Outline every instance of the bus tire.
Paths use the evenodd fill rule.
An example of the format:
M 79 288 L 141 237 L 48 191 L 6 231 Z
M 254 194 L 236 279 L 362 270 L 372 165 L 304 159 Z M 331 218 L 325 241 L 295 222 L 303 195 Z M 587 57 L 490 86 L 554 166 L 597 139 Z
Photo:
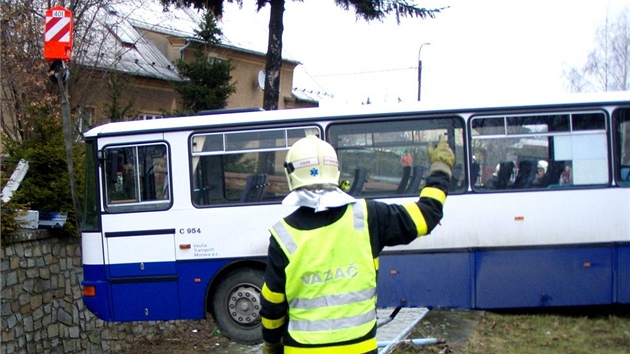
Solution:
M 223 334 L 235 342 L 243 344 L 256 344 L 262 342 L 262 327 L 259 313 L 261 304 L 260 301 L 262 297 L 261 292 L 264 280 L 264 273 L 262 270 L 247 268 L 234 271 L 227 274 L 218 285 L 212 302 L 214 317 Z

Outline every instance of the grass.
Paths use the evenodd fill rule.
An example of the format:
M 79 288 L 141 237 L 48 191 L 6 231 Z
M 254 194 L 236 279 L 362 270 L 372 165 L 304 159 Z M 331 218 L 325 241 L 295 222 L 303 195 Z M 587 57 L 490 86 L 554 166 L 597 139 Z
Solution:
M 467 354 L 508 353 L 529 354 L 552 353 L 596 354 L 619 353 L 630 353 L 630 307 L 589 307 L 564 309 L 516 311 L 498 311 L 449 313 L 443 310 L 431 319 L 428 315 L 425 323 L 414 330 L 411 338 L 426 337 L 445 338 L 447 343 L 437 346 L 421 347 L 410 345 L 402 345 L 394 353 L 460 353 Z M 475 322 L 463 337 L 460 323 Z
M 575 310 L 556 313 L 537 313 L 529 314 L 486 312 L 466 346 L 463 352 L 468 354 L 485 353 L 582 353 L 586 354 L 597 353 L 630 353 L 630 316 L 628 312 L 616 313 L 607 311 L 591 313 L 581 313 Z

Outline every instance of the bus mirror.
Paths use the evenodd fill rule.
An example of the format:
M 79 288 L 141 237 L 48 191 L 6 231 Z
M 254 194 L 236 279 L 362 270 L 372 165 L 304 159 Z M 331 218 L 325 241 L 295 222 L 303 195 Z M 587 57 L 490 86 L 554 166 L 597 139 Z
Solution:
M 108 182 L 114 184 L 118 182 L 118 175 L 117 177 L 118 167 L 119 155 L 117 150 L 107 150 L 105 156 L 105 167 L 107 168 L 106 173 Z

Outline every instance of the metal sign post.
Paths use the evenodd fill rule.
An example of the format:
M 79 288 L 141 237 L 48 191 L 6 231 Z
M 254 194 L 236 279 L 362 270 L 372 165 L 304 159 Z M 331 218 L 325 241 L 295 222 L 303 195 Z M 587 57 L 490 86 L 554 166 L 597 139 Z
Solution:
M 46 10 L 44 35 L 44 57 L 47 61 L 52 62 L 48 74 L 50 79 L 58 84 L 59 89 L 63 122 L 63 127 L 69 180 L 70 184 L 77 230 L 79 230 L 79 220 L 81 220 L 81 211 L 77 194 L 73 168 L 73 154 L 72 147 L 73 143 L 72 134 L 71 113 L 67 89 L 68 70 L 65 63 L 71 59 L 72 55 L 73 33 L 73 15 L 71 11 L 61 6 L 57 6 Z

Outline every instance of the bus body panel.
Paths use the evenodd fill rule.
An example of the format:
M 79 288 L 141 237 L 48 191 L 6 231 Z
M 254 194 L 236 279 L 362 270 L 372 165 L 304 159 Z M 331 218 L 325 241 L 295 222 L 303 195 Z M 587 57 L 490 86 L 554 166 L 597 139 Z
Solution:
M 175 263 L 174 234 L 156 235 L 150 233 L 143 235 L 120 237 L 108 237 L 106 233 L 108 261 L 110 265 L 110 275 L 113 277 L 146 276 L 176 274 Z
M 95 310 L 98 314 L 111 311 L 107 318 L 111 321 L 161 320 L 170 318 L 201 319 L 206 317 L 206 291 L 219 270 L 245 253 L 255 257 L 265 257 L 270 235 L 268 230 L 248 221 L 253 213 L 269 221 L 268 227 L 292 211 L 296 207 L 279 207 L 275 205 L 261 205 L 250 208 L 212 208 L 147 212 L 145 218 L 150 222 L 142 224 L 148 229 L 138 229 L 137 213 L 106 214 L 102 216 L 103 229 L 110 231 L 103 238 L 107 257 L 105 262 L 111 289 L 110 295 L 115 308 Z M 165 234 L 165 230 L 173 230 Z
M 103 240 L 101 232 L 87 232 L 83 231 L 81 239 L 82 247 L 83 280 L 81 284 L 84 287 L 93 287 L 95 296 L 83 296 L 83 300 L 86 307 L 94 314 L 98 317 L 106 321 L 111 321 L 112 319 L 109 297 L 109 285 L 105 269 L 103 250 Z
M 227 258 L 231 257 L 238 258 L 245 253 L 250 257 L 266 256 L 270 234 L 268 230 L 273 224 L 296 209 L 296 208 L 276 205 L 258 205 L 247 208 L 232 207 L 224 208 L 208 208 L 188 210 L 179 217 L 176 224 L 176 256 L 178 260 L 189 260 L 213 258 Z M 254 216 L 260 220 L 264 220 L 264 223 L 255 223 L 250 221 Z M 189 244 L 191 248 L 186 248 Z
M 206 315 L 206 307 L 205 305 L 207 293 L 206 292 L 209 286 L 221 269 L 230 263 L 231 259 L 215 259 L 211 260 L 186 260 L 177 262 L 177 272 L 179 275 L 179 295 L 182 300 L 181 309 L 181 318 L 186 319 L 203 319 Z
M 91 287 L 94 289 L 94 296 L 83 296 L 83 300 L 86 307 L 88 309 L 97 317 L 105 321 L 113 321 L 114 319 L 112 313 L 112 304 L 110 293 L 111 288 L 108 280 L 94 280 L 98 278 L 90 278 L 90 276 L 94 274 L 103 273 L 104 266 L 84 265 L 84 279 L 81 283 L 84 288 Z
M 612 304 L 612 271 L 613 267 L 612 258 L 613 248 L 609 245 L 602 246 L 507 250 L 490 250 L 478 252 L 476 256 L 476 293 L 477 301 L 475 308 L 483 309 L 494 308 L 534 307 L 570 306 Z
M 179 296 L 177 277 L 151 278 L 143 277 L 136 279 L 111 279 L 111 286 L 112 299 L 113 303 L 113 316 L 112 320 L 117 321 L 159 320 L 167 320 L 177 318 L 181 318 L 180 306 L 181 302 Z
M 626 304 L 630 303 L 630 245 L 624 245 L 616 248 L 616 259 L 614 273 L 616 280 L 617 280 L 614 288 L 616 297 L 614 302 L 619 303 Z
M 461 308 L 465 309 L 473 308 L 472 280 L 473 276 L 471 268 L 472 258 L 472 253 L 465 251 L 459 252 L 439 253 L 401 254 L 384 253 L 379 259 L 380 266 L 378 277 L 378 307 L 395 307 L 400 306 L 423 307 Z
M 99 232 L 87 232 L 83 231 L 81 236 L 82 250 L 82 261 L 83 265 L 104 265 L 104 260 L 103 243 L 102 234 Z M 95 277 L 99 275 L 95 274 L 90 276 L 90 278 Z
M 108 264 L 140 263 L 144 260 L 160 261 L 216 259 L 235 257 L 240 258 L 245 252 L 250 256 L 266 256 L 270 234 L 267 229 L 296 208 L 276 205 L 258 205 L 245 208 L 234 207 L 224 208 L 210 208 L 148 212 L 144 214 L 148 222 L 145 226 L 147 235 L 122 237 L 104 237 Z M 115 233 L 132 231 L 140 232 L 137 213 L 124 213 L 120 214 L 104 214 L 102 218 L 103 228 Z M 152 229 L 173 229 L 174 235 L 149 235 Z M 265 221 L 263 225 L 251 222 L 252 215 Z
M 630 218 L 621 218 L 607 222 L 613 209 L 615 215 L 630 215 L 630 188 L 598 188 L 596 189 L 584 189 L 577 193 L 573 190 L 541 190 L 528 192 L 500 193 L 476 193 L 449 196 L 444 208 L 444 218 L 429 236 L 419 238 L 407 246 L 399 246 L 386 248 L 392 250 L 432 250 L 447 250 L 453 248 L 522 246 L 541 246 L 603 242 L 617 242 L 630 241 Z M 557 218 L 559 210 L 565 217 Z

